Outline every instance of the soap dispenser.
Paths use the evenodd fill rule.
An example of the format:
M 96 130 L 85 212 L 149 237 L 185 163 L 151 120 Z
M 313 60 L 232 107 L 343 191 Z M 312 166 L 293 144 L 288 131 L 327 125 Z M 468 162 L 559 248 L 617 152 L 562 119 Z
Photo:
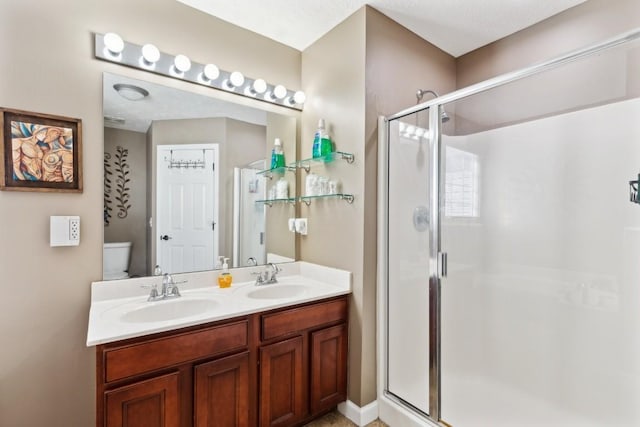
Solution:
M 228 260 L 230 259 L 225 257 L 224 262 L 222 268 L 222 272 L 218 277 L 218 283 L 220 288 L 228 288 L 231 286 L 232 282 L 232 276 L 229 271 L 228 264 Z
M 215 266 L 215 269 L 219 270 L 220 269 L 224 266 L 223 265 L 224 256 L 218 256 L 218 259 Z

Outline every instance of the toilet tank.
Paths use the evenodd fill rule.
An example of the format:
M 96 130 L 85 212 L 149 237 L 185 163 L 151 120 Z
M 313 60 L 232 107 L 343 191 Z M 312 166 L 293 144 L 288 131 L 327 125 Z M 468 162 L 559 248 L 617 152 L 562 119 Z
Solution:
M 112 243 L 104 243 L 103 248 L 103 280 L 123 279 L 129 277 L 128 273 L 132 242 L 114 242 Z

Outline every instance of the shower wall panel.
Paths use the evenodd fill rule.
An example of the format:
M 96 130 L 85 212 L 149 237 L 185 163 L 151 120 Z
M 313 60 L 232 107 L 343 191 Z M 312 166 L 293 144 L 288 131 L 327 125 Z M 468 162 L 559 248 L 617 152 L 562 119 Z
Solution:
M 640 206 L 629 202 L 629 181 L 637 178 L 640 168 L 640 100 L 634 99 L 464 136 L 443 137 L 443 144 L 478 156 L 478 216 L 458 217 L 443 215 L 442 245 L 449 258 L 449 275 L 442 280 L 442 419 L 456 426 L 609 426 L 628 427 L 640 425 L 640 335 L 637 328 L 640 309 Z M 447 170 L 441 174 L 447 187 Z

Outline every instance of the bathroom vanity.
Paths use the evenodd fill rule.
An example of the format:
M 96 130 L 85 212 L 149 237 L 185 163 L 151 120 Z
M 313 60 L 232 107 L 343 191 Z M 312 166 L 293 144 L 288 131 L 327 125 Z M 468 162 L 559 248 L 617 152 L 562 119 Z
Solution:
M 299 426 L 315 418 L 346 399 L 347 369 L 349 273 L 304 263 L 291 263 L 284 266 L 284 273 L 277 284 L 255 286 L 250 280 L 224 290 L 211 286 L 185 285 L 182 300 L 147 302 L 145 296 L 126 296 L 127 291 L 139 293 L 140 285 L 126 287 L 125 282 L 93 283 L 88 345 L 96 344 L 97 426 Z M 109 298 L 118 292 L 110 287 L 114 284 L 126 290 L 124 298 Z M 193 307 L 198 313 L 180 312 L 179 306 Z M 192 301 L 214 301 L 218 304 L 200 306 Z M 191 280 L 198 282 L 202 280 L 194 273 Z M 242 277 L 243 271 L 234 270 L 234 275 Z M 176 319 L 166 321 L 159 313 Z

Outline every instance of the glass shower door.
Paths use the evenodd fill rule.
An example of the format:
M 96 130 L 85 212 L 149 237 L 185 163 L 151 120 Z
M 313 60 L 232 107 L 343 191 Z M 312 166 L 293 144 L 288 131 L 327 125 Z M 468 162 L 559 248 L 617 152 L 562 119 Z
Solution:
M 444 191 L 441 244 L 448 257 L 448 273 L 441 285 L 442 355 L 442 419 L 454 426 L 521 427 L 631 427 L 640 425 L 640 340 L 637 324 L 640 311 L 640 205 L 629 201 L 629 181 L 637 179 L 640 168 L 640 101 L 638 87 L 640 48 L 618 50 L 486 92 L 443 106 L 460 118 L 454 132 L 441 138 L 446 155 L 440 175 Z M 597 70 L 601 84 L 586 84 Z
M 417 117 L 413 115 L 389 123 L 388 180 L 388 259 L 387 320 L 387 371 L 386 386 L 387 392 L 425 414 L 429 412 L 429 262 L 429 199 L 430 165 L 429 158 L 430 146 L 425 129 L 417 126 Z M 422 111 L 421 117 L 428 114 Z

